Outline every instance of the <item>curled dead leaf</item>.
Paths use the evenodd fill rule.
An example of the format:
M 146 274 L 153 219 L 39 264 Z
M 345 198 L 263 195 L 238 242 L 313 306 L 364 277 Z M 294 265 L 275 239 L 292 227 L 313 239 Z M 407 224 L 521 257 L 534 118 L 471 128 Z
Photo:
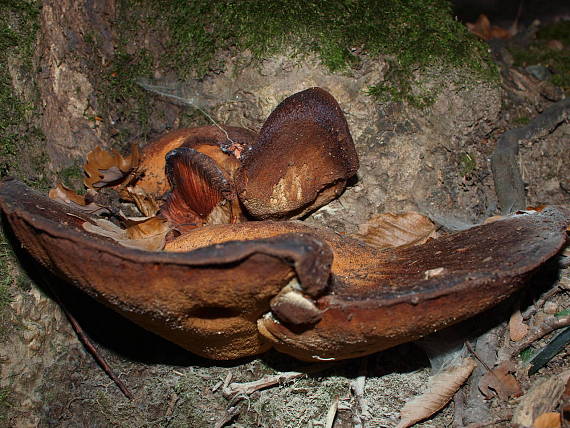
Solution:
M 87 176 L 83 183 L 89 188 L 96 189 L 110 185 L 115 185 L 122 184 L 129 176 L 133 176 L 140 162 L 140 152 L 137 145 L 131 145 L 131 152 L 128 156 L 124 157 L 115 149 L 107 151 L 98 146 L 87 155 L 87 161 L 84 166 L 84 170 Z
M 404 428 L 409 427 L 417 422 L 428 418 L 441 409 L 452 399 L 454 395 L 468 378 L 477 365 L 476 361 L 472 358 L 466 358 L 458 365 L 447 368 L 430 378 L 425 392 L 420 395 L 415 397 L 407 402 L 402 409 L 400 413 L 401 420 L 396 428 Z
M 469 31 L 484 40 L 499 39 L 507 39 L 513 36 L 511 31 L 491 24 L 489 19 L 485 14 L 481 14 L 475 23 L 468 23 L 466 24 Z
M 163 249 L 166 241 L 166 236 L 170 230 L 167 221 L 158 217 L 154 217 L 140 222 L 138 222 L 125 229 L 121 228 L 110 221 L 103 219 L 93 219 L 93 223 L 89 222 L 83 223 L 82 228 L 88 232 L 92 233 L 112 239 L 121 245 L 128 248 L 135 248 L 150 251 L 159 251 Z
M 437 238 L 436 227 L 429 218 L 416 212 L 411 211 L 399 214 L 385 213 L 373 216 L 365 223 L 359 226 L 358 238 L 379 249 L 386 248 L 401 247 L 403 248 L 423 244 L 431 238 Z
M 153 217 L 158 213 L 159 209 L 159 202 L 151 195 L 146 192 L 143 188 L 127 186 L 124 192 L 127 194 L 127 199 L 134 201 L 137 207 L 142 214 L 147 217 Z
M 491 399 L 496 395 L 502 400 L 507 400 L 511 397 L 517 397 L 523 394 L 519 383 L 512 374 L 516 371 L 516 366 L 514 362 L 510 360 L 505 361 L 482 377 L 478 385 L 479 389 L 486 399 Z
M 98 214 L 109 213 L 108 209 L 88 200 L 89 192 L 87 193 L 87 197 L 78 194 L 61 183 L 58 183 L 55 188 L 51 189 L 48 194 L 51 199 L 61 203 L 67 204 L 86 213 L 93 214 Z
M 529 328 L 523 321 L 523 318 L 519 308 L 511 316 L 509 322 L 509 327 L 510 339 L 513 341 L 519 341 L 523 339 L 527 335 Z

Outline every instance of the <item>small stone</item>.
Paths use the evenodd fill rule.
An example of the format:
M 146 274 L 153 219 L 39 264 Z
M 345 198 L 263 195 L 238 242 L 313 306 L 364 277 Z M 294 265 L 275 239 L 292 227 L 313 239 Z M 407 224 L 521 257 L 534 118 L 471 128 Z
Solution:
M 544 312 L 551 315 L 555 314 L 559 312 L 559 306 L 557 303 L 553 302 L 546 302 L 544 306 Z
M 548 68 L 542 65 L 531 65 L 527 67 L 526 66 L 526 71 L 536 78 L 540 80 L 546 80 L 550 77 L 552 73 L 548 70 Z

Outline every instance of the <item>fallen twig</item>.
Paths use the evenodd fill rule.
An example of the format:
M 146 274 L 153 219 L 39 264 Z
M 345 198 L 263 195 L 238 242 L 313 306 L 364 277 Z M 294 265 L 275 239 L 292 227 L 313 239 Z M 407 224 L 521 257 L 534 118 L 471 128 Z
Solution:
M 223 395 L 228 398 L 238 395 L 249 395 L 258 390 L 279 384 L 279 383 L 289 381 L 306 375 L 306 373 L 298 372 L 284 372 L 275 375 L 271 375 L 255 381 L 242 383 L 232 383 L 222 389 Z
M 226 410 L 223 415 L 216 423 L 214 427 L 215 428 L 221 428 L 228 423 L 234 419 L 240 412 L 240 406 L 238 405 L 230 405 Z
M 56 302 L 61 308 L 76 334 L 79 340 L 92 356 L 101 368 L 117 386 L 126 397 L 132 400 L 134 396 L 123 382 L 118 378 L 86 334 L 78 322 L 68 309 L 54 289 L 47 281 L 43 280 L 41 281 L 50 292 Z
M 106 374 L 109 376 L 127 398 L 132 400 L 134 396 L 123 382 L 116 376 L 114 372 L 85 333 L 75 318 L 67 309 L 61 300 L 54 294 L 58 303 L 72 326 L 80 341 L 93 357 Z
M 358 375 L 351 383 L 351 388 L 354 394 L 357 408 L 355 409 L 353 419 L 354 427 L 359 428 L 363 427 L 364 421 L 367 419 L 368 413 L 366 400 L 364 398 L 365 385 L 367 373 L 368 359 L 367 357 L 362 357 Z
M 522 314 L 523 319 L 526 320 L 530 319 L 530 317 L 537 313 L 540 308 L 542 308 L 549 299 L 560 291 L 560 286 L 556 285 L 547 291 L 538 298 L 536 302 L 532 305 L 525 311 Z
M 523 140 L 528 140 L 540 137 L 548 134 L 562 122 L 570 117 L 570 97 L 553 104 L 532 120 L 526 126 L 512 129 L 504 133 L 497 142 L 495 150 L 491 156 L 491 167 L 497 195 L 502 214 L 506 214 L 526 207 L 526 201 L 524 187 L 518 164 L 519 143 Z
M 511 350 L 510 355 L 511 358 L 517 355 L 538 340 L 557 329 L 568 326 L 570 325 L 570 315 L 565 317 L 559 318 L 554 317 L 546 319 L 540 326 L 533 327 L 525 339 L 519 343 Z
M 332 428 L 335 420 L 338 408 L 339 399 L 340 398 L 336 397 L 331 405 L 328 410 L 325 424 L 325 428 Z
M 488 372 L 492 372 L 492 370 L 488 364 L 481 358 L 473 348 L 470 343 L 466 341 L 465 345 L 467 349 L 475 358 L 487 371 Z
M 295 372 L 297 371 L 279 373 L 274 375 L 270 375 L 258 380 L 251 382 L 224 384 L 222 391 L 224 397 L 229 398 L 239 395 L 248 395 L 259 390 L 298 378 L 310 374 L 326 370 L 336 364 L 319 364 L 308 368 L 302 372 Z M 231 377 L 227 377 L 225 382 L 229 383 Z
M 470 379 L 469 385 L 465 393 L 465 402 L 467 406 L 463 419 L 464 425 L 477 422 L 491 420 L 490 407 L 489 401 L 485 400 L 479 389 L 479 383 L 481 378 L 488 372 L 482 364 L 475 369 Z M 496 351 L 499 341 L 499 337 L 503 336 L 502 331 L 505 330 L 501 327 L 497 327 L 482 335 L 477 339 L 475 348 L 477 353 L 477 357 L 486 363 L 486 367 L 493 366 L 496 360 Z

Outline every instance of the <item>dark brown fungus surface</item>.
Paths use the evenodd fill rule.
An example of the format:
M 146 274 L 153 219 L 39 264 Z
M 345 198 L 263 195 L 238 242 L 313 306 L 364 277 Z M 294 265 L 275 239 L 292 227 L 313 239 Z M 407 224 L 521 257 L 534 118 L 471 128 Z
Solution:
M 261 219 L 273 219 L 299 217 L 326 204 L 339 195 L 345 187 L 347 180 L 355 174 L 358 168 L 358 157 L 343 112 L 334 98 L 322 88 L 310 88 L 287 98 L 274 110 L 263 125 L 256 143 L 243 152 L 241 159 L 242 167 L 238 173 L 236 185 L 241 202 L 253 217 Z
M 304 360 L 343 359 L 369 354 L 425 335 L 483 311 L 507 297 L 520 287 L 535 269 L 558 252 L 565 243 L 570 214 L 567 208 L 553 207 L 537 212 L 516 215 L 412 247 L 380 250 L 361 242 L 293 221 L 269 221 L 214 225 L 192 230 L 167 243 L 165 252 L 153 252 L 124 248 L 105 238 L 87 233 L 81 224 L 90 219 L 84 212 L 54 201 L 14 180 L 0 182 L 0 207 L 8 224 L 23 247 L 38 261 L 55 273 L 138 324 L 202 356 L 217 359 L 232 359 L 263 352 L 272 345 L 278 350 Z
M 54 201 L 15 180 L 0 182 L 0 206 L 6 222 L 24 248 L 32 257 L 72 285 L 76 286 L 134 322 L 197 354 L 214 359 L 233 359 L 264 352 L 272 345 L 258 333 L 256 322 L 269 310 L 270 300 L 296 276 L 310 289 L 323 289 L 327 284 L 332 256 L 329 247 L 317 238 L 305 235 L 287 235 L 266 239 L 225 243 L 182 253 L 150 252 L 122 247 L 103 237 L 86 232 L 82 227 L 83 219 L 89 220 L 85 213 Z

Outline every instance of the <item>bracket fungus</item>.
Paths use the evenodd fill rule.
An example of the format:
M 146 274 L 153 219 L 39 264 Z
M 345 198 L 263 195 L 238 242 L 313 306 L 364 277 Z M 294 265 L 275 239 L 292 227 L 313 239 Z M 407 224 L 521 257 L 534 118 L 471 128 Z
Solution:
M 557 253 L 565 243 L 570 209 L 552 206 L 540 212 L 525 212 L 411 246 L 380 248 L 376 245 L 290 220 L 321 206 L 342 191 L 348 179 L 356 172 L 358 162 L 347 124 L 336 101 L 322 89 L 313 88 L 287 98 L 271 115 L 259 134 L 237 128 L 205 127 L 176 131 L 141 149 L 139 164 L 116 167 L 125 174 L 114 174 L 107 184 L 127 199 L 126 186 L 157 200 L 161 210 L 152 218 L 160 227 L 161 249 L 150 251 L 122 244 L 112 233 L 96 231 L 102 220 L 79 206 L 52 199 L 10 178 L 0 183 L 0 207 L 5 222 L 28 253 L 49 270 L 141 326 L 197 354 L 214 359 L 233 359 L 261 353 L 272 347 L 303 360 L 344 359 L 373 353 L 426 335 L 485 310 L 515 292 L 535 269 Z M 91 157 L 89 170 L 102 177 Z M 143 233 L 137 222 L 137 238 Z M 117 223 L 111 212 L 104 213 Z

